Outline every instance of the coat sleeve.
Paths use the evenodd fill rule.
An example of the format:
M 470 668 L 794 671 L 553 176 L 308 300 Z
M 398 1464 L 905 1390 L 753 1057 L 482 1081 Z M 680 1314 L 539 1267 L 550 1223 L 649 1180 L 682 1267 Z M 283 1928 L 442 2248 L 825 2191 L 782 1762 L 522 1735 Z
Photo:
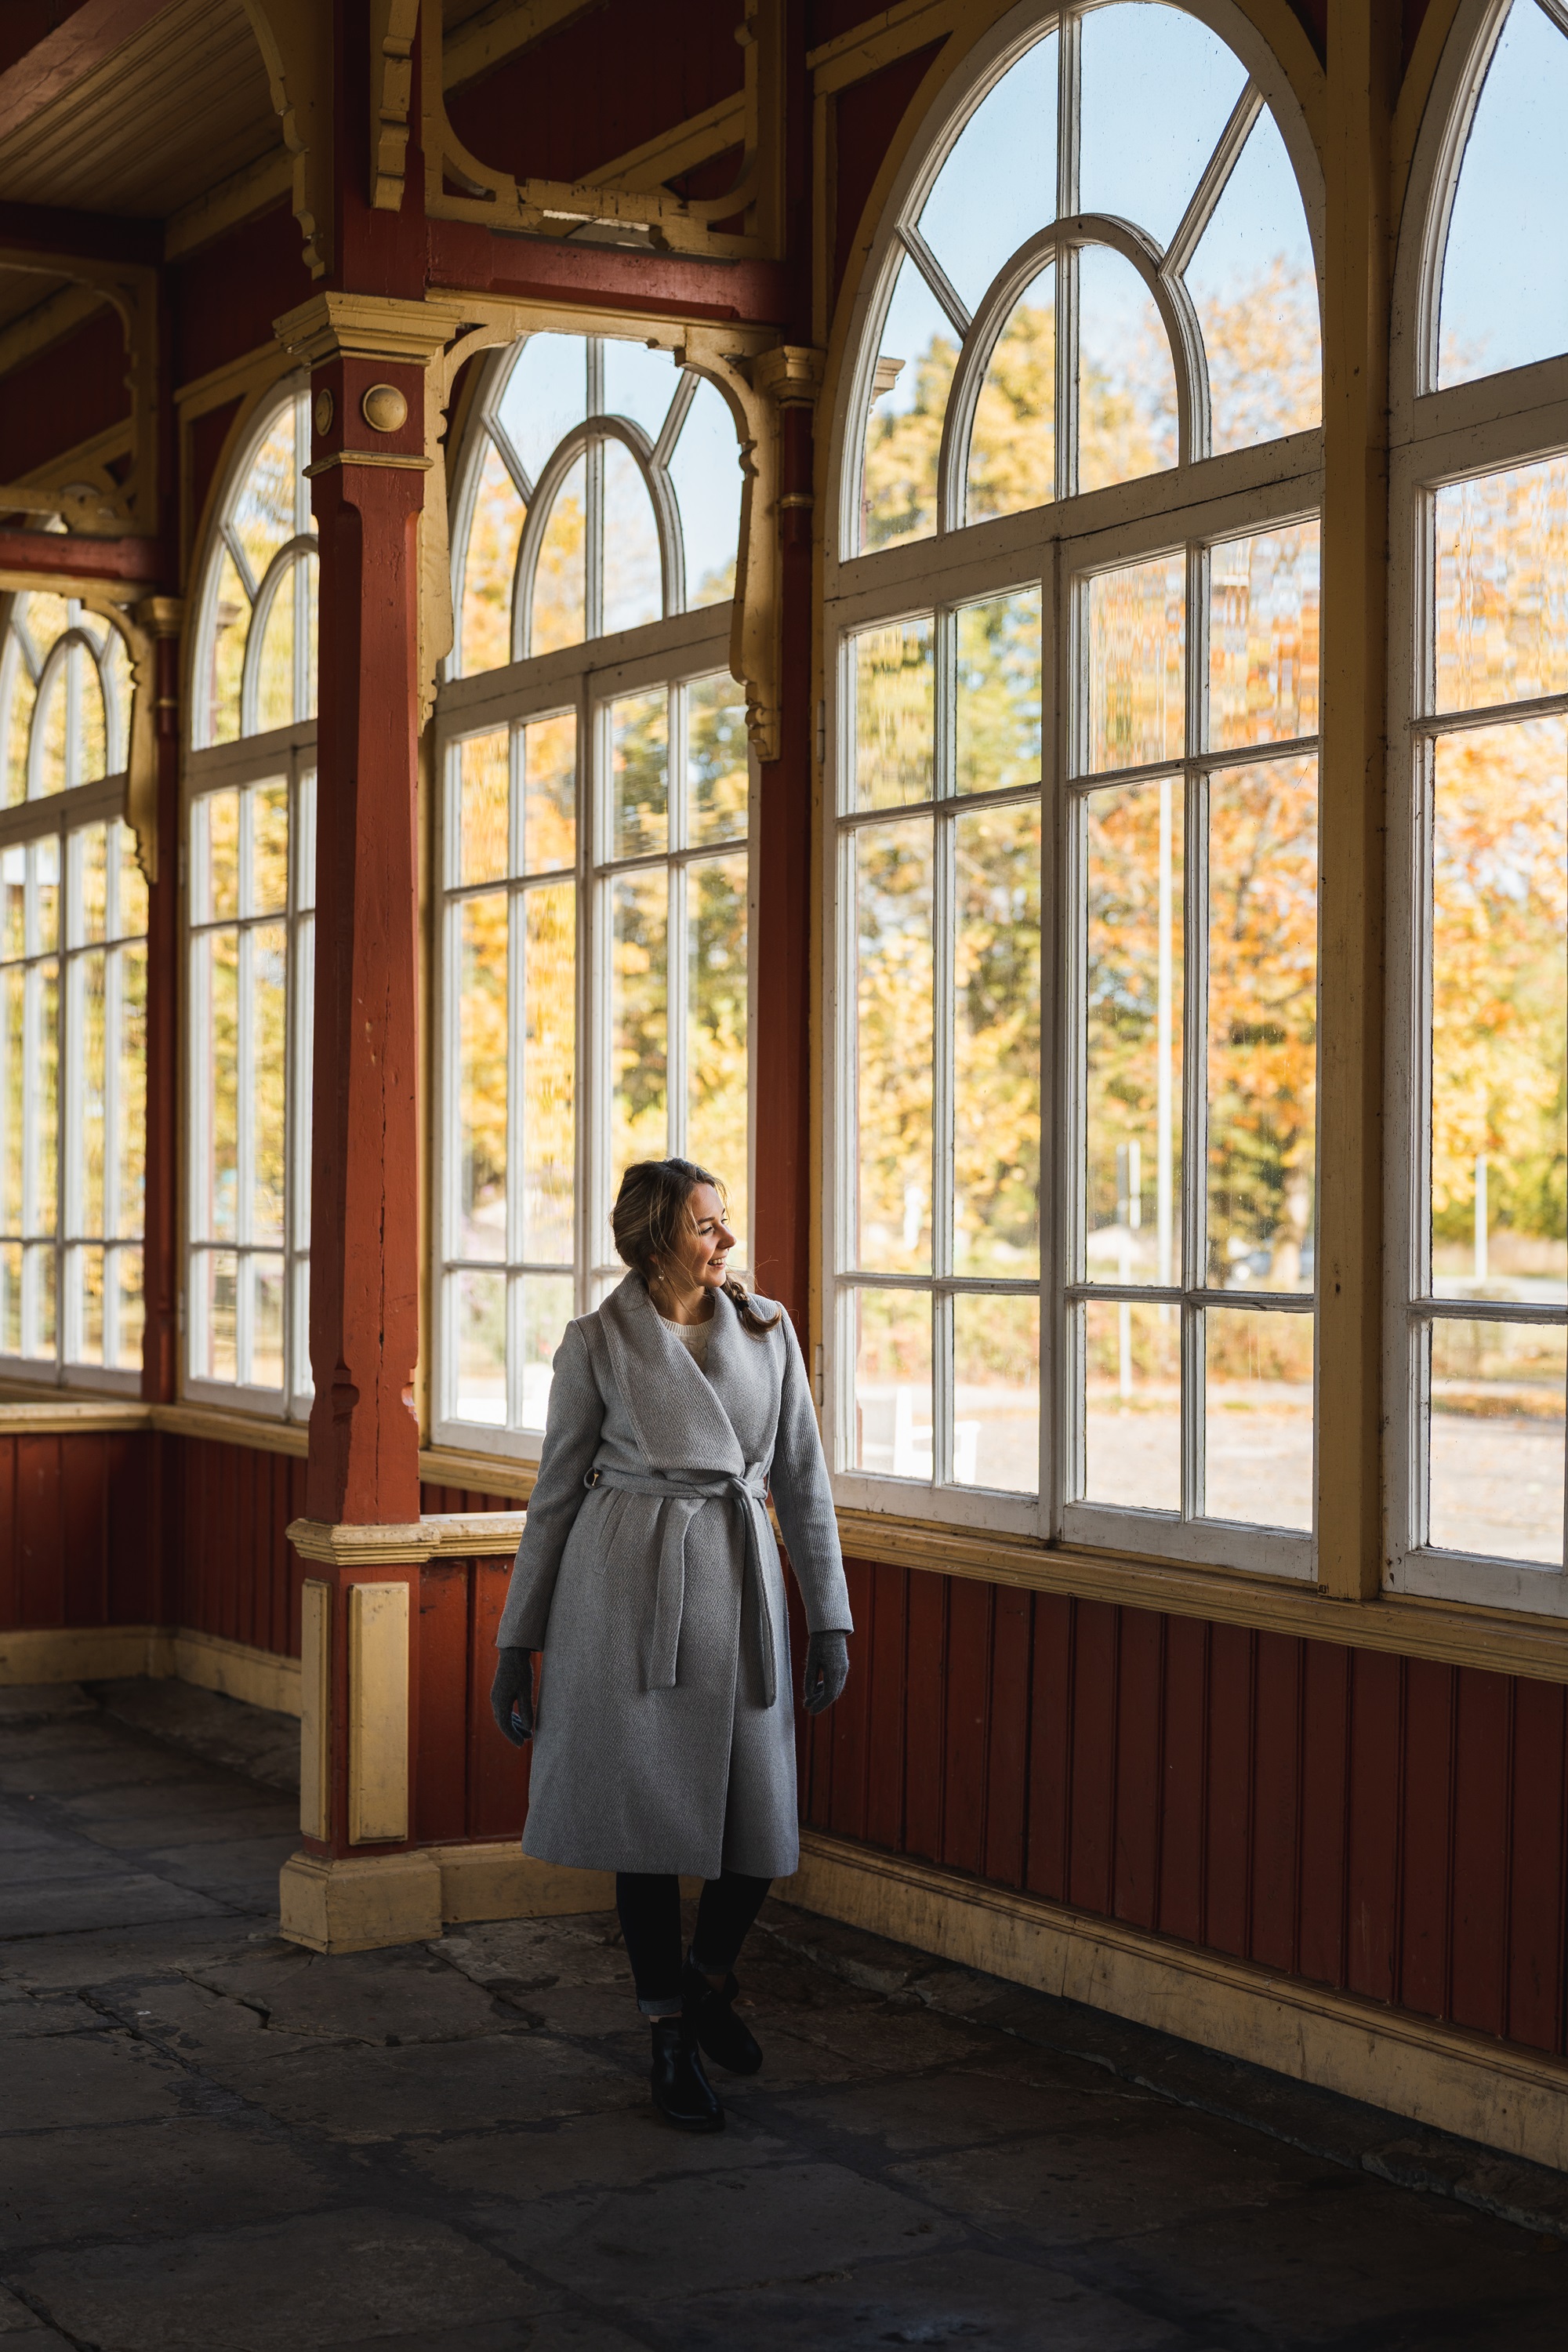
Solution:
M 560 1562 L 574 1523 L 585 1497 L 584 1478 L 598 1449 L 605 1408 L 581 1328 L 570 1323 L 552 1361 L 552 1380 L 538 1476 L 528 1503 L 524 1530 L 517 1552 L 497 1636 L 497 1647 L 542 1648 Z
M 801 1350 L 787 1312 L 780 1309 L 785 1357 L 777 1433 L 770 1474 L 772 1493 L 791 1563 L 803 1600 L 809 1632 L 854 1631 L 828 1475 Z

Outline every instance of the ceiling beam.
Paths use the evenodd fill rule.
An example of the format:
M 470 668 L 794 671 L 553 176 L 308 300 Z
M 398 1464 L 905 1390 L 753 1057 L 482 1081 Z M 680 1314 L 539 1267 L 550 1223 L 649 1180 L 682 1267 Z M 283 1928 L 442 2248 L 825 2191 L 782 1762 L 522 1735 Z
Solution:
M 174 212 L 164 225 L 163 259 L 176 261 L 291 194 L 294 160 L 281 144 Z
M 0 584 L 14 585 L 17 577 L 104 584 L 156 583 L 161 551 L 157 541 L 146 537 L 93 538 L 73 533 L 0 528 Z
M 59 289 L 0 329 L 0 378 L 5 376 L 74 331 L 108 304 L 100 289 L 77 282 Z

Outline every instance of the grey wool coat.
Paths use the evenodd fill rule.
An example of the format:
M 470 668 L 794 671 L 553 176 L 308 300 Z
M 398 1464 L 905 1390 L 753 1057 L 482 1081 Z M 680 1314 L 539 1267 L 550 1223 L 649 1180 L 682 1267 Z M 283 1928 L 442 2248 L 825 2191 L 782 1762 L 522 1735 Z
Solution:
M 770 1879 L 798 1866 L 792 1672 L 782 1564 L 764 1502 L 770 1487 L 811 1631 L 852 1630 L 831 1493 L 799 1345 L 785 1314 L 764 1338 L 749 1335 L 727 1296 L 716 1293 L 705 1372 L 666 1327 L 635 1273 L 595 1311 L 570 1324 L 556 1356 L 542 1452 L 497 1643 L 543 1651 L 523 1852 L 544 1861 L 578 1867 L 717 1877 L 723 1867 Z

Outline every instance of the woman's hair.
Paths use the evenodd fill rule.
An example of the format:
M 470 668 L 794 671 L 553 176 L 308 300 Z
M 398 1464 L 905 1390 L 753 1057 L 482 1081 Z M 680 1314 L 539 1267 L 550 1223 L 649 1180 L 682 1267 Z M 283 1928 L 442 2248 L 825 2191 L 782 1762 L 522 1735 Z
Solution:
M 615 1244 L 621 1259 L 651 1285 L 658 1262 L 692 1226 L 689 1205 L 691 1194 L 700 1184 L 711 1185 L 724 1202 L 724 1187 L 712 1172 L 683 1158 L 636 1162 L 626 1171 L 610 1220 Z M 738 1278 L 730 1276 L 722 1286 L 749 1335 L 761 1338 L 779 1323 L 778 1312 L 764 1318 Z

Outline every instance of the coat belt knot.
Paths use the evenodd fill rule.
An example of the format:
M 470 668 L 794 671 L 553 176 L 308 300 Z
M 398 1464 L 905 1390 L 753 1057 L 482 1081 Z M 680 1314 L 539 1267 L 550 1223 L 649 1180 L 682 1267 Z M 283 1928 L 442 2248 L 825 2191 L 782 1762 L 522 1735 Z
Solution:
M 743 1475 L 721 1473 L 642 1476 L 606 1466 L 596 1471 L 597 1483 L 614 1490 L 659 1498 L 663 1503 L 655 1611 L 647 1660 L 647 1688 L 676 1688 L 679 1645 L 684 1607 L 686 1539 L 693 1519 L 710 1502 L 730 1503 L 741 1507 L 746 1536 L 746 1570 L 755 1599 L 758 1663 L 765 1706 L 773 1707 L 777 1695 L 776 1662 L 763 1565 L 770 1532 L 765 1514 L 766 1481 L 762 1468 L 749 1468 Z

